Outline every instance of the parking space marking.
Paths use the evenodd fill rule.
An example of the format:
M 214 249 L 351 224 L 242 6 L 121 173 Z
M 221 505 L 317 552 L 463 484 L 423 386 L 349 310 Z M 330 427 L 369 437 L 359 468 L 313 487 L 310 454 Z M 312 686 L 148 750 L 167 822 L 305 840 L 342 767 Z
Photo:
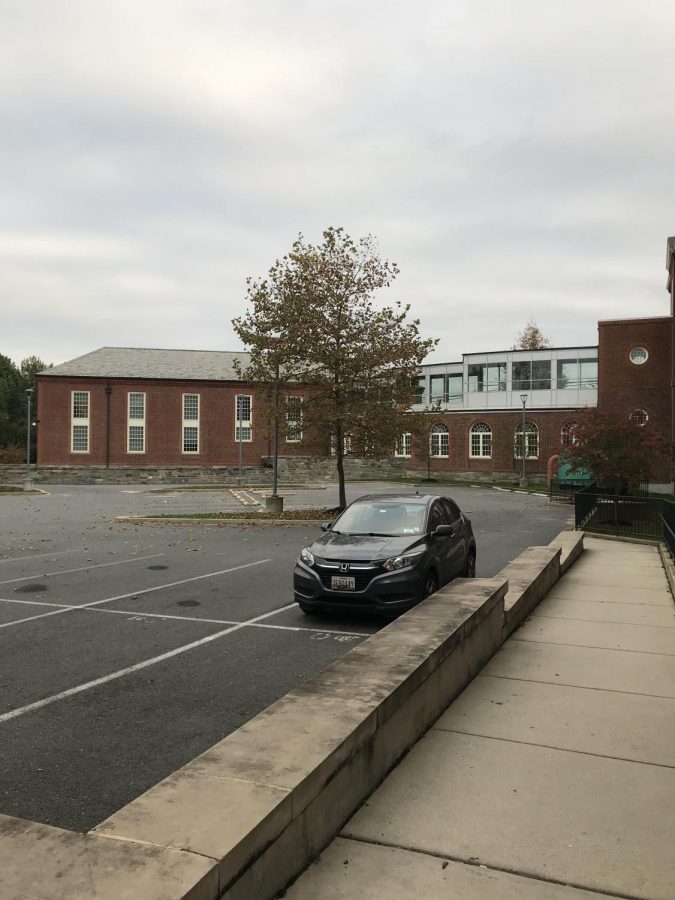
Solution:
M 114 614 L 143 618 L 156 618 L 160 619 L 228 625 L 241 624 L 234 620 L 227 620 L 179 615 L 152 613 L 134 610 L 105 609 L 101 607 L 80 606 L 33 600 L 22 600 L 11 598 L 0 598 L 0 602 L 24 604 L 69 610 L 81 610 L 90 612 Z M 249 627 L 298 632 L 310 632 L 328 635 L 347 635 L 357 637 L 369 637 L 371 633 L 365 633 L 325 628 L 314 628 L 310 626 L 301 626 L 281 625 L 269 623 L 256 623 L 251 623 Z
M 106 613 L 133 616 L 138 616 L 144 618 L 153 618 L 193 622 L 230 625 L 241 624 L 235 620 L 225 620 L 169 614 L 149 613 L 138 610 L 126 610 L 95 608 L 87 608 L 89 612 Z M 344 634 L 359 637 L 369 637 L 370 633 L 365 633 L 325 628 L 314 628 L 310 626 L 300 626 L 282 625 L 265 622 L 250 622 L 247 627 L 298 632 L 304 631 L 330 635 L 339 635 Z
M 77 606 L 66 606 L 44 613 L 5 623 L 0 623 L 0 629 L 6 628 L 56 615 L 63 614 L 75 609 L 85 609 L 120 600 L 132 598 L 142 595 L 196 581 L 214 577 L 247 568 L 271 562 L 271 558 L 261 560 L 198 576 L 131 592 Z
M 0 581 L 0 585 L 4 585 L 33 580 L 37 578 L 42 578 L 75 573 L 92 569 L 98 569 L 128 563 L 142 561 L 166 556 L 166 553 L 155 554 L 98 564 L 94 564 L 67 570 L 61 570 L 53 572 L 48 572 L 37 575 L 22 576 L 22 577 Z
M 124 668 L 109 674 L 68 689 L 0 715 L 0 724 L 18 717 L 32 711 L 38 710 L 54 703 L 142 670 L 214 641 L 293 607 L 296 604 L 292 603 L 285 606 L 253 618 L 245 622 L 234 625 L 215 633 L 149 659 Z
M 29 556 L 19 557 L 6 557 L 0 558 L 0 563 L 20 561 L 35 559 L 45 557 L 50 557 L 72 553 L 85 552 L 80 548 L 71 549 L 35 554 Z

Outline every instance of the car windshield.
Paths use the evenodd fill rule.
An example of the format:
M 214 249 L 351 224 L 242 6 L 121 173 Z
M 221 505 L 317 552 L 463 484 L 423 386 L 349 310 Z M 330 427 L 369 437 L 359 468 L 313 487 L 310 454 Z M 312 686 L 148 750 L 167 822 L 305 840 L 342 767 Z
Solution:
M 333 530 L 349 534 L 368 534 L 386 536 L 416 535 L 423 534 L 426 508 L 422 503 L 407 503 L 403 501 L 370 501 L 366 502 L 357 502 L 348 507 L 335 523 Z

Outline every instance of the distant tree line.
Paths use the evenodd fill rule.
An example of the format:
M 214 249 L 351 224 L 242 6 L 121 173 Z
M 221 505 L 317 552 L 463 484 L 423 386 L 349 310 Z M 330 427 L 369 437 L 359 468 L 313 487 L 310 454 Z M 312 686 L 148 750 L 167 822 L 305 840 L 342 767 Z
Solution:
M 29 388 L 33 388 L 31 417 L 34 423 L 37 409 L 36 373 L 49 367 L 38 356 L 26 357 L 17 367 L 8 357 L 0 354 L 0 463 L 11 463 L 24 462 L 26 457 L 27 400 L 26 392 Z M 35 427 L 32 426 L 31 444 L 33 461 L 35 452 Z

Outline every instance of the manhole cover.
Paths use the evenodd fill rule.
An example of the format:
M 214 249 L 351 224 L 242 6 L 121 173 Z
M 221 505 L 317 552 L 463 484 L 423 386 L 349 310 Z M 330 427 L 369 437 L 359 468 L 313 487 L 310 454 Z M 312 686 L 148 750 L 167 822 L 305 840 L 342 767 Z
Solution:
M 192 600 L 188 599 L 188 600 L 177 601 L 177 605 L 184 607 L 195 607 L 200 605 L 200 602 L 196 600 Z
M 150 570 L 156 571 L 165 570 L 169 568 L 167 565 L 163 565 L 159 564 L 160 565 L 153 565 L 146 567 Z
M 43 592 L 48 590 L 48 586 L 44 584 L 34 583 L 30 583 L 21 586 L 17 588 L 15 588 L 15 592 L 26 593 L 38 593 Z

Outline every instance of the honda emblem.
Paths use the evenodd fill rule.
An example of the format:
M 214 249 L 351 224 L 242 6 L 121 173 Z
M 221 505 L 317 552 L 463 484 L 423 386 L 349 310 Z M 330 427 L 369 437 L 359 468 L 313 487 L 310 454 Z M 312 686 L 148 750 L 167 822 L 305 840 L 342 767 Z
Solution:
M 345 573 L 349 572 L 350 568 L 350 564 L 346 562 L 343 562 L 339 564 L 339 571 L 343 573 Z

